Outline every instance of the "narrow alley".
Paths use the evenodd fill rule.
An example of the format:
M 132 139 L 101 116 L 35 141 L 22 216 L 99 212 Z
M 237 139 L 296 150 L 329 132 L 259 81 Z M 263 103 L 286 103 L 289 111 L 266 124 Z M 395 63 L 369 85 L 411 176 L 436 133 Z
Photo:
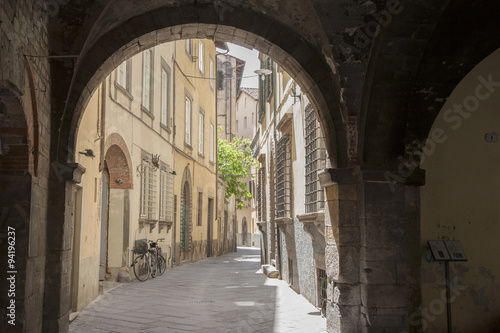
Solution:
M 260 270 L 260 249 L 239 247 L 237 252 L 201 261 L 167 270 L 164 275 L 145 281 L 121 285 L 100 296 L 97 300 L 85 308 L 70 325 L 70 332 L 78 333 L 95 332 L 234 332 L 240 333 L 251 332 L 326 332 L 326 320 L 321 316 L 319 311 L 304 298 L 293 291 L 285 281 L 267 278 Z

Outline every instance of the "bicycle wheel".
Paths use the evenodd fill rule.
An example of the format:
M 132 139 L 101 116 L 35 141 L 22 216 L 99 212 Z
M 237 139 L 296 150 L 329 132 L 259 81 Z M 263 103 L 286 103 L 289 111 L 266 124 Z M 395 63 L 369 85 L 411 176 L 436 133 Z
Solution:
M 157 261 L 157 265 L 158 275 L 162 275 L 165 272 L 166 268 L 167 265 L 166 260 L 162 255 L 159 255 Z
M 143 254 L 144 255 L 137 256 L 135 260 L 134 259 L 133 267 L 134 273 L 137 279 L 142 282 L 147 280 L 150 274 L 150 266 L 148 260 L 148 258 Z
M 150 258 L 151 261 L 150 264 L 151 277 L 154 278 L 156 277 L 158 272 L 157 267 L 157 257 L 156 253 L 151 253 Z

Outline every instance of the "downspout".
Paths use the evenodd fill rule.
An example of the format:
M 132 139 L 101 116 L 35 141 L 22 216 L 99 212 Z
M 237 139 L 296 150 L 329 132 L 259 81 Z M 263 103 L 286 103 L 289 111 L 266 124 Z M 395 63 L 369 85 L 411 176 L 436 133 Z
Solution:
M 101 143 L 100 147 L 101 153 L 101 159 L 99 169 L 100 173 L 104 168 L 104 164 L 105 144 L 105 127 L 106 121 L 105 123 L 106 117 L 106 97 L 107 99 L 106 90 L 106 80 L 104 80 L 102 84 L 101 97 L 102 95 L 101 102 L 101 131 L 100 135 Z
M 172 100 L 173 104 L 172 111 L 172 152 L 173 160 L 172 165 L 172 170 L 175 170 L 175 159 L 176 161 L 175 154 L 176 154 L 175 149 L 176 146 L 175 141 L 176 131 L 175 118 L 176 104 L 175 100 L 176 94 L 176 48 L 177 42 L 174 42 L 174 51 L 172 55 L 173 68 L 172 87 L 173 92 L 172 93 Z M 173 222 L 172 246 L 173 248 L 173 254 L 171 250 L 171 258 L 173 255 L 173 259 L 171 261 L 171 268 L 176 260 L 176 228 L 177 222 L 175 219 Z M 177 200 L 174 200 L 174 204 L 177 205 Z M 176 207 L 174 207 L 174 211 L 176 211 Z

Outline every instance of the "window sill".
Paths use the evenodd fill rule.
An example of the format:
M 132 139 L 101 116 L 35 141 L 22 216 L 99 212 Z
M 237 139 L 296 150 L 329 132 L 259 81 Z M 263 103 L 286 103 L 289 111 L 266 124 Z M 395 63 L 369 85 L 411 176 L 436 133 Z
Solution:
M 299 215 L 297 215 L 299 222 L 303 223 L 305 231 L 314 239 L 315 237 L 314 233 L 319 232 L 324 238 L 325 234 L 325 211 L 319 211 L 317 212 L 310 213 Z M 313 231 L 316 229 L 316 232 Z
M 133 96 L 127 89 L 122 86 L 117 82 L 115 80 L 114 84 L 115 88 L 123 94 L 131 101 L 133 100 Z
M 171 230 L 173 223 L 172 221 L 166 222 L 168 221 L 159 221 L 159 227 L 158 232 L 161 232 L 165 227 L 167 228 L 166 232 L 168 233 Z
M 168 126 L 162 123 L 160 123 L 161 128 L 169 133 L 171 133 L 171 128 Z
M 141 228 L 147 226 L 145 225 L 149 225 L 150 231 L 151 232 L 156 226 L 158 222 L 158 220 L 153 220 L 142 218 L 139 219 L 139 224 Z
M 155 118 L 152 112 L 144 107 L 145 106 L 141 105 L 141 111 L 147 115 L 153 120 L 155 119 Z

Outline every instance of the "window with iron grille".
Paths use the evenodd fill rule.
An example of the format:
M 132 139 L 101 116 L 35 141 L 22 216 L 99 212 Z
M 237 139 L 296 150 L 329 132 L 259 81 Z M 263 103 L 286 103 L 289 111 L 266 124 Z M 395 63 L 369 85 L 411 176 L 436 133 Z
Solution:
M 265 182 L 266 178 L 265 167 L 265 162 L 261 162 L 258 173 L 258 203 L 259 201 L 258 217 L 259 221 L 264 221 L 266 218 L 266 193 L 265 188 L 266 184 Z
M 160 188 L 159 195 L 160 193 L 159 202 L 159 221 L 173 222 L 173 177 L 170 166 L 162 163 L 160 171 Z
M 141 218 L 151 220 L 156 220 L 156 197 L 157 185 L 156 174 L 153 167 L 150 154 L 143 153 L 142 158 L 141 186 Z
M 327 278 L 326 271 L 318 268 L 317 271 L 317 282 L 318 302 L 320 307 L 323 306 L 323 302 L 328 299 L 327 298 Z
M 324 147 L 324 141 L 315 112 L 310 103 L 305 110 L 305 143 L 306 163 L 305 170 L 306 176 L 305 203 L 306 213 L 316 212 L 324 208 L 324 192 L 320 185 L 318 177 L 318 172 L 326 167 L 326 151 Z
M 290 140 L 288 135 L 283 135 L 277 143 L 277 165 L 276 176 L 277 180 L 276 184 L 277 198 L 277 218 L 290 216 L 291 206 L 291 157 Z

